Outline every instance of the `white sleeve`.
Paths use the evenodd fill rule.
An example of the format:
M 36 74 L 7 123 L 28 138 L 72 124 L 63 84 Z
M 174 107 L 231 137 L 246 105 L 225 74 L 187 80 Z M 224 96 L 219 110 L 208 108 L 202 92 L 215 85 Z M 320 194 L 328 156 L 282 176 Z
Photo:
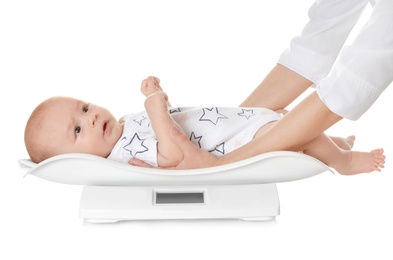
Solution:
M 321 81 L 317 87 L 317 92 L 321 99 L 331 111 L 347 119 L 356 120 L 367 111 L 378 98 L 383 91 L 390 85 L 393 80 L 393 0 L 380 0 L 375 3 L 374 9 L 368 22 L 351 45 L 343 48 L 333 69 L 330 75 Z
M 278 61 L 281 64 L 317 84 L 323 78 L 329 73 L 336 59 L 338 54 L 349 34 L 358 20 L 368 2 L 364 0 L 317 0 L 310 8 L 308 12 L 309 17 L 309 21 L 303 29 L 300 35 L 291 40 L 289 48 L 284 51 Z

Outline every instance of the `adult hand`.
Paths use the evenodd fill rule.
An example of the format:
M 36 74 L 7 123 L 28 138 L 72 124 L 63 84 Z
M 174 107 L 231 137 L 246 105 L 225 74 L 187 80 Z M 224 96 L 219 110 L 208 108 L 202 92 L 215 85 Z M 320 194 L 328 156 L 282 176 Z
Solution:
M 197 148 L 192 142 L 188 140 L 184 133 L 174 126 L 170 130 L 170 135 L 173 140 L 173 142 L 177 144 L 180 149 L 183 153 L 183 159 L 178 165 L 171 167 L 166 169 L 186 169 L 203 168 L 212 167 L 218 165 L 218 157 L 215 156 L 204 150 Z M 140 160 L 134 158 L 129 160 L 129 164 L 136 166 L 152 168 L 154 167 Z

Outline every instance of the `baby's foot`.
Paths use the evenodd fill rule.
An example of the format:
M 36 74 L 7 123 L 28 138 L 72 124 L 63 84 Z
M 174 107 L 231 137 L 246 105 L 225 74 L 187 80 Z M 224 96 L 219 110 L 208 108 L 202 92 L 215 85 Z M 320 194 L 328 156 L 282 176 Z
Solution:
M 352 150 L 352 149 L 354 145 L 355 137 L 356 136 L 352 135 L 345 138 L 343 137 L 330 137 L 336 145 L 340 147 L 341 149 L 348 150 Z
M 360 173 L 368 173 L 374 171 L 380 172 L 382 167 L 384 169 L 385 158 L 383 149 L 376 149 L 369 152 L 359 152 L 347 151 L 349 158 L 346 164 L 341 167 L 337 167 L 336 169 L 340 174 L 347 175 L 352 175 Z
M 149 76 L 149 77 L 142 81 L 141 88 L 141 92 L 147 97 L 158 91 L 163 91 L 159 83 L 161 83 L 160 82 L 159 78 L 151 76 Z

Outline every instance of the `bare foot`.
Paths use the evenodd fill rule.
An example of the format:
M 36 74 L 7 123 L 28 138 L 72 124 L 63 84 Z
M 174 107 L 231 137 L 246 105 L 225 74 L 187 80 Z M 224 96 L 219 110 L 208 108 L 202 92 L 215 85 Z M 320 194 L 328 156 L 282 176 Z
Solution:
M 369 152 L 363 152 L 345 151 L 348 156 L 348 160 L 346 164 L 342 166 L 334 167 L 340 174 L 347 175 L 352 175 L 360 173 L 368 173 L 374 171 L 380 172 L 382 167 L 384 168 L 385 159 L 385 155 L 383 155 L 384 151 L 383 149 L 376 149 Z
M 352 135 L 345 138 L 343 137 L 335 137 L 330 136 L 334 143 L 342 149 L 347 150 L 352 150 L 352 149 L 354 145 L 355 137 L 356 136 Z

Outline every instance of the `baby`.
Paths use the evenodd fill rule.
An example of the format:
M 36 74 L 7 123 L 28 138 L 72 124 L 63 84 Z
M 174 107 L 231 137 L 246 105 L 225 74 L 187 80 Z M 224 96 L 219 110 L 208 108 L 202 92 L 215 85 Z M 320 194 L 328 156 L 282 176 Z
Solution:
M 171 141 L 169 129 L 175 124 L 181 130 L 200 148 L 208 150 L 218 156 L 228 153 L 233 150 L 260 136 L 282 117 L 283 111 L 273 111 L 263 108 L 174 108 L 170 107 L 167 96 L 162 90 L 159 79 L 155 77 L 149 77 L 141 83 L 141 91 L 146 97 L 145 104 L 146 112 L 125 116 L 118 121 L 107 109 L 69 97 L 53 97 L 41 103 L 32 113 L 27 123 L 25 131 L 25 142 L 28 153 L 32 160 L 37 163 L 53 156 L 68 153 L 87 153 L 127 163 L 131 159 L 137 159 L 159 167 L 165 168 L 177 165 L 182 159 L 183 154 L 176 144 Z M 333 168 L 339 173 L 348 175 L 376 171 L 384 167 L 385 157 L 382 149 L 377 149 L 370 152 L 361 152 L 351 151 L 354 141 L 353 135 L 346 138 L 332 137 L 323 134 L 301 147 L 300 151 L 316 158 Z

